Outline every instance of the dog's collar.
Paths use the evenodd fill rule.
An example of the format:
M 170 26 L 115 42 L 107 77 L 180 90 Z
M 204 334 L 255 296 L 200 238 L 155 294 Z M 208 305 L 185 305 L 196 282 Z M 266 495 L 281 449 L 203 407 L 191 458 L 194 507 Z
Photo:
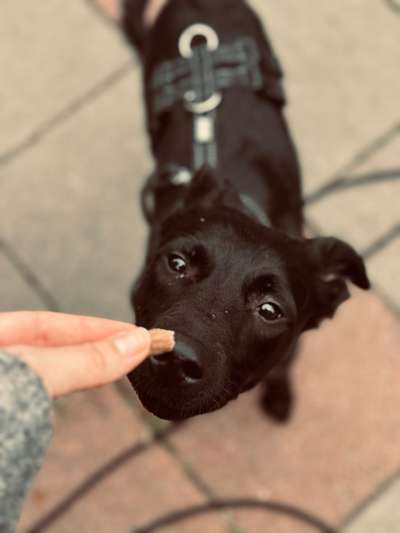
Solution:
M 233 87 L 247 87 L 255 91 L 263 91 L 266 96 L 281 105 L 285 102 L 281 81 L 281 72 L 277 60 L 271 55 L 269 68 L 261 68 L 262 61 L 255 40 L 246 36 L 238 38 L 231 43 L 221 43 L 218 34 L 207 24 L 193 24 L 185 29 L 180 36 L 178 46 L 181 58 L 164 62 L 156 68 L 150 83 L 151 96 L 150 115 L 153 135 L 157 134 L 159 117 L 181 102 L 187 111 L 193 115 L 193 170 L 197 170 L 206 164 L 214 168 L 218 166 L 218 158 L 216 136 L 217 109 L 223 99 L 223 91 Z

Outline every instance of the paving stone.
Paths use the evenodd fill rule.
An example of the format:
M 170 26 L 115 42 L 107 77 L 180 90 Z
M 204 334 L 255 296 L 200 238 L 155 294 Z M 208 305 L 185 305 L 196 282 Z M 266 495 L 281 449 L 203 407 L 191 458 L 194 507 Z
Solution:
M 332 523 L 336 524 L 398 467 L 398 445 L 400 434 L 396 406 L 400 402 L 398 382 L 400 367 L 400 334 L 397 322 L 374 295 L 356 291 L 354 297 L 342 307 L 335 320 L 324 323 L 320 330 L 304 335 L 300 357 L 294 371 L 294 380 L 297 396 L 296 410 L 292 420 L 287 426 L 276 426 L 263 417 L 257 406 L 258 390 L 243 396 L 221 411 L 195 419 L 189 427 L 172 438 L 175 446 L 192 464 L 202 479 L 209 484 L 219 497 L 250 497 L 282 501 L 299 507 Z M 254 522 L 250 512 L 243 519 L 239 512 L 240 524 L 250 531 L 261 532 L 262 515 Z M 275 532 L 275 517 L 266 515 L 264 525 Z M 279 524 L 279 531 L 292 533 L 295 529 Z
M 266 24 L 286 74 L 286 83 L 289 99 L 288 114 L 304 167 L 306 192 L 312 190 L 338 169 L 347 164 L 358 150 L 392 126 L 399 119 L 398 98 L 400 91 L 400 49 L 398 45 L 399 17 L 384 1 L 364 0 L 339 0 L 335 2 L 284 0 L 277 2 L 266 2 L 262 0 L 249 0 Z
M 17 10 L 13 0 L 3 0 L 2 5 L 2 15 L 0 21 L 0 32 L 2 39 L 0 50 L 1 77 L 0 92 L 0 122 L 7 135 L 3 135 L 0 144 L 0 156 L 20 142 L 38 126 L 56 114 L 68 104 L 100 82 L 119 66 L 127 61 L 130 55 L 128 49 L 115 31 L 96 17 L 88 5 L 82 1 L 66 2 L 59 0 L 47 0 L 39 2 L 19 0 Z
M 400 480 L 397 478 L 381 494 L 371 501 L 364 510 L 351 521 L 348 526 L 344 528 L 342 533 L 395 533 L 399 530 L 400 518 L 400 508 L 399 504 L 400 494 Z
M 54 436 L 42 469 L 31 490 L 18 527 L 18 532 L 24 532 L 71 492 L 78 485 L 108 462 L 141 440 L 148 440 L 148 431 L 112 386 L 94 392 L 75 395 L 59 402 L 54 421 Z M 123 462 L 95 485 L 93 489 L 80 497 L 48 530 L 56 532 L 85 531 L 128 531 L 131 527 L 150 521 L 155 517 L 180 507 L 201 503 L 203 498 L 186 478 L 173 458 L 157 444 L 136 457 Z M 177 528 L 173 531 L 200 533 L 207 523 L 211 528 L 207 531 L 224 531 L 222 521 L 217 517 L 205 517 L 202 523 L 193 521 L 188 529 Z
M 380 180 L 362 185 L 335 191 L 322 197 L 307 208 L 307 218 L 319 227 L 323 229 L 324 233 L 330 233 L 344 239 L 348 239 L 352 244 L 360 250 L 367 248 L 369 244 L 380 237 L 396 222 L 400 223 L 400 204 L 398 200 L 400 196 L 400 162 L 399 158 L 400 142 L 400 133 L 393 141 L 362 165 L 355 167 L 353 171 L 346 176 L 347 180 L 355 179 L 359 181 L 373 174 L 382 175 Z M 384 172 L 393 171 L 398 173 L 397 179 L 390 181 L 384 179 Z
M 21 277 L 6 257 L 0 252 L 0 278 L 2 281 L 0 287 L 0 312 L 30 309 L 44 309 L 43 303 L 36 293 Z
M 59 300 L 63 311 L 99 315 L 117 319 L 131 319 L 128 297 L 129 288 L 143 261 L 146 230 L 139 206 L 139 192 L 145 177 L 152 167 L 147 152 L 147 141 L 143 132 L 143 114 L 138 70 L 133 67 L 131 74 L 80 113 L 61 126 L 43 143 L 30 150 L 6 167 L 0 168 L 2 191 L 0 202 L 0 222 L 1 232 Z

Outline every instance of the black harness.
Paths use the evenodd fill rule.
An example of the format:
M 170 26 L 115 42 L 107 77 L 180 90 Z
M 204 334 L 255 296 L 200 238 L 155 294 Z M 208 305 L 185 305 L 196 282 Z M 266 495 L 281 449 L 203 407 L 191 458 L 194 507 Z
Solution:
M 159 124 L 163 115 L 177 105 L 183 105 L 185 110 L 193 116 L 193 145 L 192 168 L 188 169 L 174 163 L 161 170 L 161 174 L 168 177 L 168 183 L 153 183 L 151 178 L 144 192 L 144 209 L 149 219 L 154 204 L 154 198 L 146 198 L 151 189 L 153 193 L 169 186 L 179 186 L 188 184 L 196 171 L 204 165 L 217 168 L 218 164 L 218 149 L 216 135 L 217 109 L 222 104 L 224 91 L 234 87 L 247 87 L 280 106 L 285 105 L 285 97 L 281 81 L 282 73 L 278 62 L 270 48 L 268 52 L 268 58 L 264 58 L 260 53 L 256 42 L 252 37 L 242 36 L 229 43 L 221 43 L 215 30 L 206 24 L 193 24 L 184 30 L 179 39 L 178 47 L 180 55 L 177 59 L 165 61 L 156 68 L 150 82 L 150 124 L 152 124 L 152 134 L 156 137 Z

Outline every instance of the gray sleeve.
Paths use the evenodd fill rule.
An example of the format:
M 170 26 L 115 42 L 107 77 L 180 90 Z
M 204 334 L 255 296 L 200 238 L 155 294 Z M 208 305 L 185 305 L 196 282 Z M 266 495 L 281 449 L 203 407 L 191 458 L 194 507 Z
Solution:
M 46 390 L 39 376 L 19 358 L 7 353 L 0 351 L 0 532 L 10 533 L 14 531 L 28 487 L 41 465 L 43 455 L 51 436 L 50 408 L 51 404 Z

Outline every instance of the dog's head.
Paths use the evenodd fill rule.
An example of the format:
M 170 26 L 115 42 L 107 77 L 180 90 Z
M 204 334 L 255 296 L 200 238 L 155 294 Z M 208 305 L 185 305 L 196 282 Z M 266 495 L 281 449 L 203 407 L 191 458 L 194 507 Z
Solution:
M 286 358 L 302 331 L 317 326 L 325 317 L 332 317 L 338 307 L 349 295 L 346 285 L 346 278 L 365 290 L 370 286 L 362 259 L 348 244 L 334 238 L 297 239 L 262 225 L 227 201 L 232 195 L 212 172 L 206 170 L 197 174 L 187 190 L 182 205 L 160 223 L 151 247 L 144 270 L 132 294 L 137 323 L 149 328 L 167 328 L 175 331 L 177 343 L 174 352 L 147 360 L 129 376 L 143 404 L 157 416 L 168 419 L 181 419 L 217 409 L 262 379 L 270 369 Z

